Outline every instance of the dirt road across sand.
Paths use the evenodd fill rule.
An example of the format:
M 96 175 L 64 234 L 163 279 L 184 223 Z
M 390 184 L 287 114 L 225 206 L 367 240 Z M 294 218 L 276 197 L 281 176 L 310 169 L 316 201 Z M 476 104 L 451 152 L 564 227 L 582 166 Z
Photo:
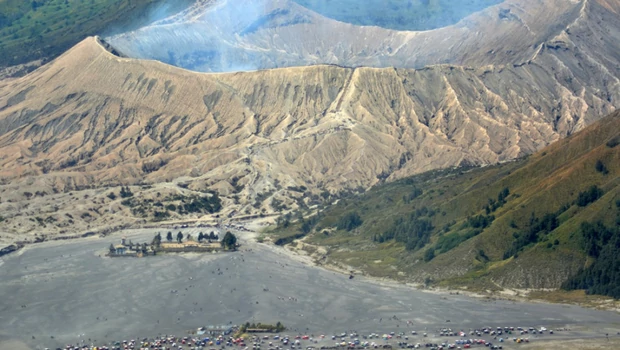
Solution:
M 127 232 L 106 238 L 91 238 L 75 241 L 42 243 L 4 257 L 0 272 L 0 339 L 20 340 L 32 348 L 54 348 L 69 343 L 151 337 L 160 334 L 180 334 L 204 325 L 239 324 L 247 321 L 284 323 L 292 334 L 309 332 L 330 334 L 354 329 L 360 332 L 417 331 L 428 330 L 429 334 L 442 326 L 460 329 L 506 326 L 561 327 L 568 325 L 582 330 L 569 333 L 571 337 L 604 337 L 604 333 L 620 328 L 620 314 L 584 309 L 576 306 L 518 303 L 507 301 L 487 301 L 460 295 L 445 295 L 421 292 L 400 285 L 386 286 L 358 276 L 350 281 L 347 276 L 304 264 L 276 248 L 248 242 L 237 253 L 168 255 L 144 258 L 102 258 L 109 245 L 125 235 L 134 242 L 150 242 L 157 230 Z M 198 230 L 183 230 L 197 237 Z

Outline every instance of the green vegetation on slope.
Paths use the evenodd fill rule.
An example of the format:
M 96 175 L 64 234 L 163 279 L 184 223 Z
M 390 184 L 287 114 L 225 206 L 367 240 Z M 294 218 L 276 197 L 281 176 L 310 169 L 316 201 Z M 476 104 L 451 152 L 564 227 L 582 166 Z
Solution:
M 584 242 L 587 236 L 581 228 L 584 223 L 617 227 L 620 223 L 620 210 L 616 204 L 620 197 L 620 148 L 616 141 L 620 131 L 620 111 L 581 131 L 552 145 L 538 153 L 514 162 L 487 167 L 437 170 L 376 187 L 364 194 L 343 199 L 336 205 L 326 208 L 303 235 L 306 243 L 325 247 L 328 253 L 320 259 L 361 269 L 371 274 L 420 282 L 431 280 L 452 285 L 496 289 L 498 285 L 514 287 L 557 288 L 572 276 L 588 273 L 583 267 L 597 258 L 589 256 Z M 272 233 L 279 237 L 293 237 L 300 229 L 300 222 L 291 222 L 288 227 L 281 226 Z
M 584 248 L 590 257 L 596 260 L 589 266 L 579 271 L 578 273 L 563 284 L 563 288 L 569 290 L 580 289 L 584 289 L 590 294 L 594 294 L 607 295 L 616 298 L 620 298 L 620 255 L 618 255 L 618 249 L 620 249 L 620 222 L 611 228 L 604 225 L 600 222 L 592 223 L 584 222 L 581 226 L 581 232 L 584 242 Z M 616 203 L 620 208 L 620 200 Z
M 156 199 L 142 199 L 134 197 L 129 187 L 122 187 L 118 195 L 123 199 L 120 203 L 124 206 L 130 208 L 133 215 L 137 217 L 145 218 L 152 217 L 152 221 L 161 221 L 171 219 L 172 213 L 176 213 L 181 216 L 195 214 L 211 214 L 219 212 L 222 208 L 222 203 L 217 191 L 209 191 L 200 195 L 189 195 L 177 194 Z M 115 192 L 110 192 L 107 196 L 114 201 L 117 197 Z
M 188 0 L 173 1 L 169 6 L 164 0 L 35 0 L 31 1 L 19 0 L 0 0 L 0 67 L 14 65 L 45 58 L 50 59 L 59 55 L 88 36 L 100 34 L 104 31 L 109 31 L 120 28 L 132 28 L 145 24 L 160 12 L 175 13 L 189 6 L 194 1 Z

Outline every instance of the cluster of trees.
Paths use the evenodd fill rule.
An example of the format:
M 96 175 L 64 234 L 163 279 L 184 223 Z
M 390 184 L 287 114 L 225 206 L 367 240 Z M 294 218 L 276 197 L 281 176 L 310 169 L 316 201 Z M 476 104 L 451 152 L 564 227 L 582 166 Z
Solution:
M 393 240 L 405 244 L 407 250 L 414 251 L 421 249 L 429 242 L 430 236 L 434 229 L 434 227 L 431 221 L 428 217 L 421 215 L 428 214 L 435 211 L 429 210 L 417 210 L 408 216 L 396 218 L 393 224 L 382 234 L 374 236 L 374 241 L 381 243 L 389 240 Z
M 276 198 L 272 198 L 271 205 L 271 206 L 275 211 L 280 212 L 287 209 L 287 206 L 280 200 Z
M 307 187 L 302 185 L 303 186 L 296 187 L 298 186 L 288 186 L 287 189 L 291 191 L 302 193 L 306 192 L 307 191 Z
M 205 197 L 192 197 L 188 203 L 183 203 L 176 208 L 180 209 L 185 212 L 190 213 L 201 213 L 205 211 L 211 214 L 220 211 L 222 207 L 221 200 L 217 192 L 213 192 L 211 196 Z
M 616 298 L 620 298 L 620 257 L 617 253 L 620 248 L 620 227 L 606 227 L 602 222 L 590 223 L 585 222 L 580 227 L 583 239 L 583 246 L 588 255 L 596 259 L 594 263 L 585 269 L 581 269 L 577 274 L 565 282 L 562 287 L 567 290 L 581 289 L 585 289 L 588 294 L 597 294 L 610 296 Z
M 302 233 L 305 235 L 311 232 L 318 223 L 323 217 L 324 216 L 320 213 L 317 214 L 307 219 L 302 216 L 300 217 L 301 226 L 300 228 Z M 361 220 L 360 218 L 360 222 L 358 226 L 361 225 Z
M 528 229 L 520 233 L 513 233 L 514 240 L 511 247 L 504 253 L 503 258 L 506 259 L 512 256 L 518 257 L 518 253 L 523 250 L 526 246 L 540 242 L 545 236 L 554 230 L 559 226 L 559 216 L 569 208 L 569 205 L 565 205 L 554 213 L 547 213 L 538 219 L 533 212 L 528 223 Z M 594 185 L 587 190 L 579 193 L 576 203 L 579 207 L 584 207 L 597 200 L 605 193 L 598 186 Z
M 337 224 L 337 229 L 340 230 L 352 231 L 354 229 L 362 225 L 363 221 L 360 215 L 356 211 L 347 213 L 340 218 Z
M 217 236 L 213 231 L 208 234 L 204 234 L 201 232 L 199 233 L 198 238 L 198 242 L 200 242 L 203 240 L 210 240 L 208 241 L 218 240 L 219 238 L 218 234 Z
M 584 207 L 594 202 L 603 196 L 604 193 L 602 189 L 595 185 L 593 185 L 587 190 L 579 193 L 576 204 L 581 207 Z
M 405 204 L 409 204 L 409 203 L 423 194 L 423 192 L 422 190 L 415 187 L 414 187 L 409 194 L 403 195 L 403 201 Z
M 133 192 L 131 190 L 128 186 L 124 186 L 126 187 L 121 187 L 120 193 L 119 193 L 121 198 L 128 198 L 133 196 Z
M 507 188 L 502 189 L 498 195 L 497 200 L 491 199 L 490 198 L 488 203 L 485 207 L 485 211 L 487 215 L 494 212 L 505 204 L 507 203 L 507 198 L 510 194 L 509 188 L 505 187 Z
M 209 233 L 208 235 L 201 232 L 200 232 L 198 236 L 198 242 L 202 242 L 201 241 L 206 239 L 211 240 L 215 240 L 219 239 L 218 235 L 217 235 L 213 232 Z M 182 243 L 183 239 L 190 240 L 194 239 L 193 238 L 189 233 L 185 235 L 180 231 L 179 231 L 176 236 L 176 240 L 178 243 Z M 166 239 L 169 243 L 173 241 L 173 234 L 170 230 L 166 235 Z M 158 233 L 159 239 L 159 243 L 161 243 L 161 237 Z
M 152 210 L 152 214 L 155 221 L 160 221 L 170 217 L 170 212 L 176 212 L 182 215 L 193 213 L 207 213 L 212 214 L 220 211 L 222 207 L 222 203 L 218 193 L 214 191 L 210 192 L 211 196 L 189 196 L 177 195 L 166 199 L 169 201 L 180 201 L 181 203 L 177 205 L 170 203 L 165 205 L 161 202 L 150 199 L 139 199 L 134 196 L 129 187 L 121 187 L 120 195 L 123 199 L 120 204 L 131 208 L 132 215 L 146 217 L 148 212 Z M 108 194 L 108 197 L 113 200 L 117 197 L 113 192 Z
M 166 219 L 170 217 L 170 213 L 168 211 L 164 210 L 160 211 L 161 210 L 155 210 L 153 213 L 153 217 L 155 221 L 161 221 Z
M 234 249 L 236 245 L 237 239 L 235 235 L 230 232 L 226 232 L 226 234 L 222 242 L 222 246 L 228 249 Z M 198 236 L 198 241 L 207 240 L 211 241 L 214 240 L 218 240 L 219 236 L 212 231 L 208 234 L 203 234 L 201 231 Z M 162 237 L 161 233 L 157 233 L 152 240 L 151 245 L 155 248 L 160 248 L 162 241 Z M 193 238 L 189 233 L 185 235 L 180 231 L 176 235 L 176 240 L 178 243 L 182 243 L 184 238 L 190 242 Z M 166 235 L 166 239 L 169 243 L 173 241 L 173 233 L 169 230 Z M 130 249 L 133 249 L 134 245 L 130 239 L 128 245 Z M 114 249 L 113 245 L 110 245 L 110 250 L 112 253 Z M 143 243 L 143 250 L 146 251 L 146 243 Z M 136 247 L 140 247 L 140 244 L 137 244 Z
M 176 236 L 176 239 L 177 243 L 182 243 L 184 236 L 182 232 L 180 231 L 179 231 Z M 166 240 L 169 242 L 172 242 L 173 240 L 173 233 L 170 231 L 169 230 L 166 236 Z M 188 236 L 184 237 L 188 239 L 188 240 L 191 239 L 191 235 L 189 234 L 186 235 Z
M 160 159 L 152 162 L 147 162 L 143 163 L 142 167 L 142 171 L 147 174 L 150 173 L 154 172 L 158 170 L 167 164 L 167 161 L 163 160 L 164 159 Z
M 603 247 L 607 246 L 618 232 L 614 232 L 612 229 L 608 228 L 599 221 L 594 224 L 588 223 L 582 223 L 580 228 L 581 230 L 583 241 L 583 246 L 586 253 L 590 256 L 596 258 L 600 257 Z
M 491 225 L 491 223 L 495 220 L 495 216 L 493 215 L 480 215 L 472 217 L 468 217 L 466 222 L 466 226 L 478 229 L 482 229 L 486 228 Z
M 471 229 L 464 234 L 454 233 L 448 234 L 440 237 L 435 245 L 435 249 L 441 254 L 445 253 L 453 249 L 462 243 L 478 235 L 483 231 L 480 227 L 475 229 Z
M 559 226 L 559 216 L 569 208 L 565 205 L 556 212 L 554 213 L 548 213 L 538 219 L 533 212 L 528 223 L 528 229 L 520 234 L 516 233 L 513 234 L 514 240 L 511 247 L 504 253 L 503 258 L 506 259 L 513 256 L 518 257 L 518 253 L 523 250 L 523 248 L 531 244 L 534 244 L 538 242 L 545 236 L 554 230 Z
M 288 228 L 290 225 L 292 217 L 292 215 L 290 212 L 281 216 L 276 219 L 276 223 L 278 228 Z
M 462 243 L 480 234 L 483 230 L 491 225 L 495 219 L 495 215 L 490 215 L 507 202 L 507 198 L 510 194 L 509 188 L 506 187 L 498 194 L 497 199 L 489 199 L 488 203 L 484 208 L 487 215 L 481 215 L 467 217 L 467 219 L 463 225 L 463 229 L 469 227 L 470 229 L 464 233 L 457 232 L 442 236 L 438 240 L 434 247 L 428 248 L 424 253 L 424 260 L 427 262 L 434 259 L 437 249 L 441 255 L 453 249 Z M 433 229 L 432 227 L 424 232 L 429 235 L 423 236 L 419 239 L 414 249 L 421 249 L 427 243 Z M 448 226 L 446 226 L 445 232 L 448 230 Z M 516 246 L 521 247 L 520 243 Z
M 303 214 L 300 210 L 295 213 L 295 218 L 300 225 L 300 229 L 303 234 L 308 234 L 324 216 L 320 213 L 309 218 L 308 219 L 304 218 Z M 293 215 L 289 212 L 281 216 L 276 219 L 276 223 L 278 228 L 287 228 L 290 226 L 293 219 Z

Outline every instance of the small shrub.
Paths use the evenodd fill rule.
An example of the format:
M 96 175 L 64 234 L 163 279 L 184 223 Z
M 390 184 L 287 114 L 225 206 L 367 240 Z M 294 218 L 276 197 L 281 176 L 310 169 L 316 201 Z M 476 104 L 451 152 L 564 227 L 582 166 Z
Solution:
M 427 287 L 433 283 L 433 279 L 430 277 L 426 277 L 425 282 L 424 282 Z
M 606 143 L 606 146 L 609 148 L 614 148 L 619 145 L 620 145 L 620 135 L 617 135 Z
M 128 199 L 124 199 L 126 200 L 121 201 L 121 205 L 129 207 L 133 207 L 137 204 L 130 198 Z
M 430 248 L 426 250 L 424 254 L 424 261 L 427 262 L 431 261 L 435 256 L 435 252 L 433 248 Z
M 601 160 L 597 160 L 595 167 L 596 171 L 603 174 L 603 175 L 607 175 L 609 172 L 605 165 Z

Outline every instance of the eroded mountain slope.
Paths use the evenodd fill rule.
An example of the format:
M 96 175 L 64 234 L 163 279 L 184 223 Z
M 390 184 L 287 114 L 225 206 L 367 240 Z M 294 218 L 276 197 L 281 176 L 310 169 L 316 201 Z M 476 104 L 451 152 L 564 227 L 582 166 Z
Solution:
M 614 265 L 616 256 L 612 236 L 620 233 L 620 110 L 579 132 L 555 143 L 534 154 L 514 162 L 479 168 L 461 168 L 437 170 L 377 186 L 362 195 L 349 197 L 319 211 L 309 211 L 303 221 L 291 215 L 283 215 L 271 236 L 277 244 L 291 243 L 293 247 L 304 250 L 320 264 L 330 264 L 344 271 L 358 270 L 379 277 L 388 277 L 416 283 L 443 283 L 456 287 L 480 290 L 504 288 L 558 288 L 571 278 L 588 270 L 593 262 L 605 259 L 604 268 L 592 269 L 584 282 L 573 283 L 571 288 L 599 288 L 591 291 L 617 297 Z M 603 247 L 611 248 L 604 259 L 600 253 Z
M 140 183 L 155 187 L 133 188 L 152 198 L 165 192 L 217 190 L 224 196 L 224 215 L 267 213 L 322 200 L 316 194 L 373 185 L 385 179 L 393 179 L 433 169 L 466 164 L 489 164 L 528 154 L 583 127 L 618 107 L 620 96 L 617 32 L 617 4 L 603 1 L 585 1 L 566 28 L 537 47 L 533 56 L 524 63 L 491 65 L 475 68 L 439 64 L 416 70 L 385 68 L 344 68 L 336 66 L 315 66 L 229 74 L 199 74 L 156 62 L 122 58 L 110 54 L 94 37 L 86 40 L 51 63 L 19 80 L 0 82 L 0 162 L 3 181 L 2 204 L 6 237 L 32 232 L 67 233 L 139 220 L 153 220 L 154 211 L 136 214 L 106 196 L 106 186 Z M 80 198 L 86 218 L 69 218 L 61 214 L 75 209 L 70 199 L 57 199 L 70 191 L 89 189 L 88 199 Z M 42 211 L 51 218 L 44 228 L 37 219 Z M 306 187 L 306 196 L 288 189 Z M 46 193 L 42 196 L 28 196 L 23 193 Z M 170 220 L 181 217 L 171 212 Z

